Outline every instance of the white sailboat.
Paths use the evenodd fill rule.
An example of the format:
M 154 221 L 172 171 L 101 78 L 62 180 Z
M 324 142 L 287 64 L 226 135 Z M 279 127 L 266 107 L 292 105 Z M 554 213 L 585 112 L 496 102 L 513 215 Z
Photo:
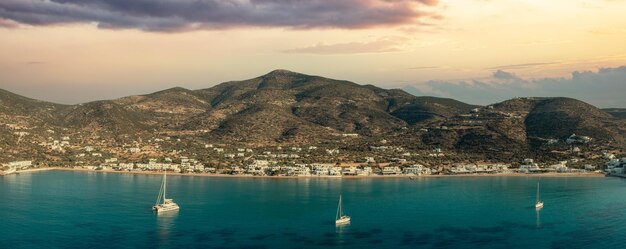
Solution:
M 343 212 L 342 199 L 341 194 L 339 198 L 339 203 L 337 212 L 336 217 L 336 225 L 340 225 L 349 224 L 350 222 L 350 216 L 344 214 Z
M 539 187 L 539 183 L 537 183 L 537 193 L 536 198 L 537 196 L 535 207 L 537 209 L 539 209 L 543 208 L 544 204 L 543 201 L 540 200 L 540 194 Z
M 164 176 L 160 191 L 155 204 L 152 209 L 156 212 L 159 213 L 171 211 L 179 210 L 179 208 L 178 204 L 173 201 L 173 199 L 167 199 L 166 196 L 166 171 L 167 173 L 166 169 L 164 172 Z M 162 204 L 161 202 L 162 199 Z

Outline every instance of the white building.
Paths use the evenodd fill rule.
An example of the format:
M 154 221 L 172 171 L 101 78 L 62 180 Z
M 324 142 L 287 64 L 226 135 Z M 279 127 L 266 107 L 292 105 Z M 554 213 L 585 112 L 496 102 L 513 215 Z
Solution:
M 120 163 L 118 164 L 118 168 L 119 168 L 123 170 L 133 170 L 134 168 L 134 164 L 132 163 Z
M 343 137 L 357 137 L 360 135 L 356 133 L 348 133 L 346 134 L 342 134 Z
M 337 166 L 335 167 L 331 167 L 329 170 L 329 175 L 334 176 L 341 176 L 342 174 L 342 168 Z
M 413 175 L 422 175 L 424 171 L 424 166 L 420 164 L 415 164 L 404 168 L 403 171 L 404 174 Z
M 625 173 L 624 169 L 626 166 L 626 158 L 621 158 L 623 159 L 614 159 L 610 160 L 607 164 L 607 172 L 613 174 L 623 174 Z
M 342 175 L 354 176 L 358 175 L 358 168 L 354 166 L 349 167 L 343 168 L 342 173 Z
M 367 176 L 372 174 L 372 168 L 368 166 L 366 166 L 361 169 L 357 169 L 357 175 L 362 176 Z
M 568 144 L 577 143 L 587 143 L 591 141 L 593 139 L 587 136 L 579 136 L 575 134 L 572 134 L 571 136 L 566 139 L 566 141 Z
M 9 162 L 8 165 L 11 168 L 18 169 L 22 169 L 27 168 L 33 166 L 32 161 L 12 161 L 14 162 Z
M 292 175 L 297 176 L 311 176 L 311 171 L 309 167 L 304 166 L 300 166 L 298 167 L 293 167 L 291 173 Z
M 131 153 L 137 153 L 141 152 L 141 149 L 136 147 L 132 147 L 134 148 L 129 148 L 127 151 Z
M 384 167 L 382 173 L 384 175 L 397 175 L 402 173 L 402 171 L 399 167 L 395 166 L 386 166 L 388 167 Z
M 326 153 L 331 155 L 335 154 L 339 154 L 339 149 L 326 149 Z
M 251 165 L 258 167 L 269 166 L 270 162 L 267 160 L 254 160 L 252 164 Z

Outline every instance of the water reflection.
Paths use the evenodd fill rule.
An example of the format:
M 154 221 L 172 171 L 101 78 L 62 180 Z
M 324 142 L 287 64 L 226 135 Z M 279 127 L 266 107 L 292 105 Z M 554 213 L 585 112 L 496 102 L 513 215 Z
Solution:
M 535 209 L 536 213 L 536 227 L 539 228 L 541 227 L 541 209 Z
M 345 224 L 335 225 L 335 230 L 336 234 L 335 239 L 336 237 L 336 244 L 343 244 L 347 242 L 347 236 L 349 235 L 350 231 L 350 223 Z
M 170 236 L 170 231 L 173 231 L 175 226 L 175 222 L 178 217 L 179 213 L 178 209 L 173 211 L 159 213 L 155 213 L 155 215 L 157 219 L 157 229 L 159 237 L 159 240 L 162 242 L 168 241 L 168 240 Z

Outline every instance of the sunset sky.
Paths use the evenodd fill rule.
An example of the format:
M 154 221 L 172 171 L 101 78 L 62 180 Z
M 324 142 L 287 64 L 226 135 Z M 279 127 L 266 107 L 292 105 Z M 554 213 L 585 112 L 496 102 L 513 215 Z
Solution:
M 618 0 L 254 0 L 0 0 L 0 88 L 33 98 L 71 104 L 152 92 L 176 86 L 192 89 L 206 88 L 225 81 L 253 78 L 278 68 L 304 73 L 374 85 L 385 88 L 403 88 L 415 94 L 451 97 L 474 104 L 487 104 L 518 96 L 565 96 L 578 98 L 600 107 L 626 107 L 626 44 L 626 1 Z

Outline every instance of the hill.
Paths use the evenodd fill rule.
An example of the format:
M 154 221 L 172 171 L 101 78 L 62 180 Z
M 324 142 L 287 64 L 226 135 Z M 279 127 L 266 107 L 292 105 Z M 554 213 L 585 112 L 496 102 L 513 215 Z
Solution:
M 515 158 L 571 149 L 572 145 L 564 141 L 573 134 L 591 137 L 593 142 L 579 145 L 588 148 L 625 148 L 626 120 L 617 118 L 621 111 L 617 109 L 602 110 L 581 101 L 569 98 L 517 98 L 486 106 L 471 105 L 452 99 L 412 95 L 400 89 L 384 89 L 374 86 L 281 70 L 276 70 L 248 80 L 226 82 L 206 89 L 192 90 L 177 87 L 149 94 L 68 106 L 35 100 L 0 90 L 0 132 L 3 142 L 0 147 L 14 156 L 26 151 L 37 154 L 43 150 L 49 158 L 58 153 L 49 149 L 54 147 L 39 148 L 37 144 L 50 144 L 50 139 L 59 139 L 59 134 L 72 135 L 80 145 L 98 144 L 104 147 L 111 146 L 111 151 L 119 151 L 131 146 L 138 146 L 159 137 L 174 137 L 188 148 L 204 143 L 243 144 L 255 147 L 285 144 L 334 144 L 348 149 L 361 150 L 388 138 L 397 146 L 419 150 L 440 148 L 478 156 L 482 158 L 500 157 Z M 177 150 L 175 143 L 169 143 L 168 147 L 158 147 L 151 150 Z M 27 131 L 30 143 L 20 143 L 23 134 Z
M 624 149 L 626 131 L 623 120 L 619 120 L 591 105 L 575 99 L 560 98 L 517 98 L 481 108 L 470 114 L 457 116 L 430 125 L 431 131 L 420 135 L 423 144 L 481 154 L 501 154 L 520 155 L 517 159 L 535 153 L 544 153 L 556 150 L 567 150 L 575 146 L 587 147 L 592 146 L 616 146 Z M 594 138 L 593 144 L 569 144 L 565 141 L 573 134 Z
M 248 80 L 228 82 L 206 89 L 195 91 L 210 104 L 205 113 L 195 116 L 180 128 L 188 130 L 209 129 L 211 134 L 221 138 L 252 142 L 259 141 L 313 141 L 340 133 L 355 133 L 367 136 L 377 136 L 422 121 L 450 116 L 465 112 L 473 106 L 459 102 L 432 97 L 424 98 L 415 97 L 401 90 L 387 90 L 372 86 L 365 86 L 350 82 L 296 73 L 284 70 L 275 70 L 265 75 Z
M 608 113 L 617 118 L 624 119 L 626 119 L 626 108 L 606 108 L 601 110 Z

